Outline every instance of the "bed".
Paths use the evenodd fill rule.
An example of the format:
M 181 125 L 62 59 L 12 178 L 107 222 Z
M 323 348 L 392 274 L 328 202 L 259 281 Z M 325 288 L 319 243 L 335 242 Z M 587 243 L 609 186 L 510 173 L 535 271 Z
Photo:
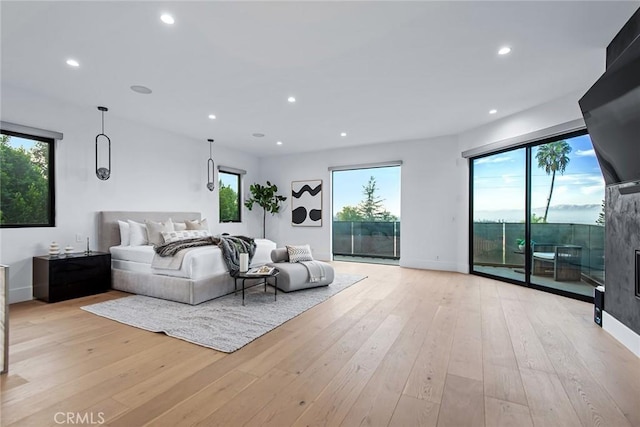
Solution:
M 234 291 L 234 281 L 222 260 L 221 250 L 216 246 L 208 246 L 192 249 L 186 255 L 179 270 L 153 268 L 152 263 L 154 252 L 152 245 L 136 246 L 122 246 L 120 240 L 120 231 L 117 220 L 125 221 L 130 220 L 140 222 L 147 220 L 156 221 L 166 221 L 169 217 L 174 221 L 201 220 L 200 212 L 150 212 L 104 211 L 98 214 L 98 247 L 100 251 L 111 253 L 112 259 L 112 288 L 131 293 L 145 295 L 193 305 L 230 293 Z M 256 252 L 250 266 L 257 266 L 271 262 L 270 253 L 277 245 L 268 239 L 256 239 Z

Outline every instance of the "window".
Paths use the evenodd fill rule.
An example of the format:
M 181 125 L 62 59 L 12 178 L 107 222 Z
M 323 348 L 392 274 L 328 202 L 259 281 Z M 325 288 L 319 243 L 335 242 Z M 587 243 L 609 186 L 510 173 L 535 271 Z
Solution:
M 54 176 L 54 139 L 1 130 L 0 135 L 0 226 L 4 228 L 29 227 L 55 227 Z
M 240 196 L 241 180 L 241 173 L 237 173 L 225 170 L 221 168 L 218 175 L 219 179 L 219 214 L 220 222 L 241 222 L 241 212 L 240 208 L 241 204 Z
M 360 261 L 369 262 L 374 258 L 380 259 L 376 262 L 397 265 L 400 257 L 400 205 L 401 167 L 397 165 L 376 165 L 372 167 L 366 167 L 345 169 L 341 168 L 332 171 L 333 221 L 332 225 L 333 241 L 332 247 L 334 260 L 359 262 Z

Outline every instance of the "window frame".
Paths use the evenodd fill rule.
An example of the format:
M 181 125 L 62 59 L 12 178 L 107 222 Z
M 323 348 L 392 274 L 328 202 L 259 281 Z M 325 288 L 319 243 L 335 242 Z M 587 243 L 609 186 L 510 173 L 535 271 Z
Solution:
M 55 227 L 56 212 L 55 193 L 55 139 L 47 137 L 40 136 L 19 132 L 12 131 L 0 128 L 0 134 L 47 143 L 49 145 L 48 156 L 48 166 L 47 171 L 49 208 L 47 213 L 48 219 L 48 223 L 38 224 L 6 224 L 0 223 L 0 228 L 34 228 Z
M 243 175 L 240 171 L 236 172 L 225 168 L 220 167 L 218 171 L 218 175 L 222 174 L 231 175 L 235 176 L 237 179 L 237 184 L 238 188 L 237 193 L 237 198 L 238 206 L 237 219 L 227 220 L 223 220 L 220 216 L 220 210 L 221 206 L 220 199 L 220 188 L 218 189 L 219 217 L 219 223 L 242 223 L 242 175 Z M 220 177 L 218 176 L 218 181 L 220 181 Z

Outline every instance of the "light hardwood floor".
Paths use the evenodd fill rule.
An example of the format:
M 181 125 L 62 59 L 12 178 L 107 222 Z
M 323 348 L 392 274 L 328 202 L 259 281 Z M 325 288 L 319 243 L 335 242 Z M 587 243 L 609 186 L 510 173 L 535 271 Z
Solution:
M 590 304 L 470 275 L 408 269 L 393 266 L 335 263 L 337 272 L 368 274 L 368 278 L 229 355 L 158 334 L 151 333 L 87 313 L 78 307 L 126 295 L 115 292 L 54 304 L 33 301 L 10 306 L 10 374 L 2 377 L 2 426 L 55 426 L 70 413 L 76 420 L 126 427 L 149 426 L 341 426 L 596 426 L 609 427 L 640 426 L 640 360 L 593 323 Z

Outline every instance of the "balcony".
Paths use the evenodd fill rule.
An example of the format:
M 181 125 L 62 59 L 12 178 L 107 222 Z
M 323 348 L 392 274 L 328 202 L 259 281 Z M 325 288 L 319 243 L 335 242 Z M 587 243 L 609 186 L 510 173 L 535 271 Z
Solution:
M 346 257 L 354 259 L 357 258 L 362 258 L 370 260 L 377 259 L 387 260 L 390 264 L 400 259 L 400 221 L 387 222 L 343 221 L 333 221 L 333 255 L 341 258 Z
M 531 276 L 531 282 L 534 284 L 588 296 L 593 296 L 593 285 L 603 284 L 605 279 L 604 264 L 604 227 L 596 225 L 557 223 L 533 223 L 531 227 L 531 237 L 537 248 L 579 248 L 574 262 L 572 260 L 573 268 L 578 270 L 577 274 L 571 276 L 571 280 L 566 280 L 567 276 L 555 274 L 550 270 L 536 269 Z M 473 224 L 474 229 L 473 244 L 473 264 L 476 271 L 524 281 L 524 251 L 515 243 L 524 237 L 524 223 L 485 223 L 477 222 Z M 553 263 L 549 263 L 550 269 Z

